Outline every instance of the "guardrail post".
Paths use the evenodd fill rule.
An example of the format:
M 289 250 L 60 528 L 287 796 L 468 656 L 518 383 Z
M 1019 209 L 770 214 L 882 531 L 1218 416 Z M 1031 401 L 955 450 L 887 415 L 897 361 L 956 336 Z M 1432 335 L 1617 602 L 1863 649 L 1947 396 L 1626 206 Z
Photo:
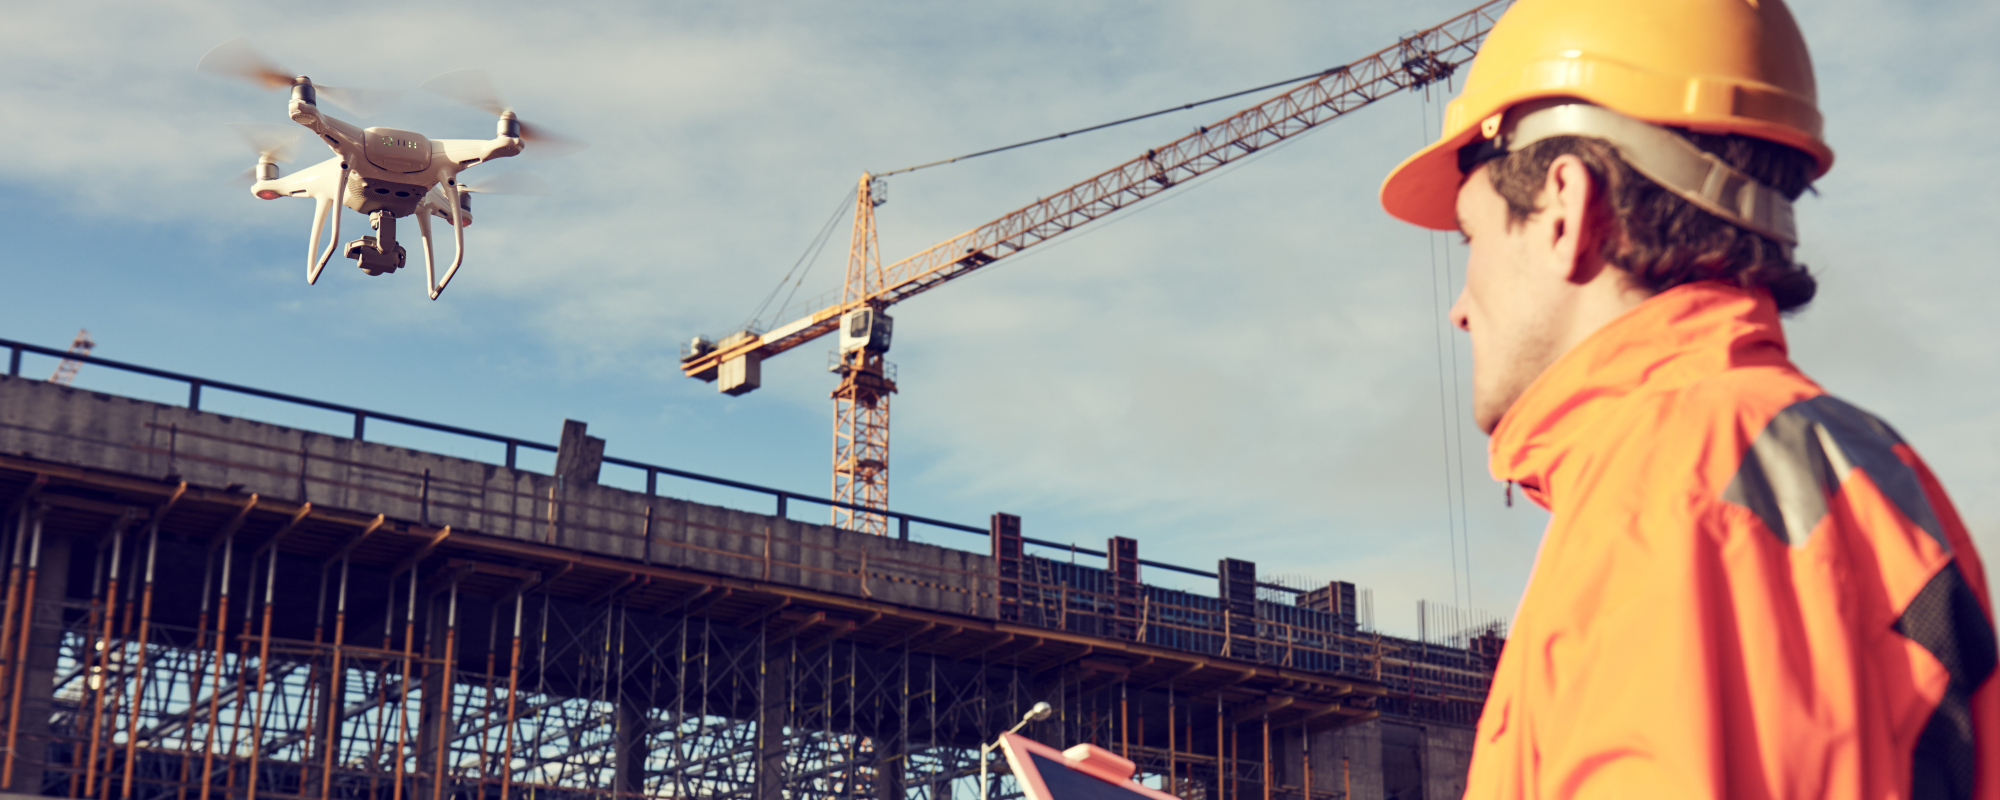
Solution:
M 909 540 L 909 531 L 910 519 L 906 514 L 899 517 L 899 539 L 906 542 Z
M 505 462 L 505 466 L 511 469 L 516 467 L 516 457 L 517 447 L 516 442 L 510 440 L 506 442 Z
M 646 493 L 649 497 L 657 495 L 657 478 L 658 474 L 657 470 L 648 468 L 646 471 Z
M 782 518 L 787 518 L 787 509 L 788 495 L 782 492 L 776 493 L 776 511 L 775 516 Z
M 355 412 L 354 417 L 353 434 L 352 438 L 357 441 L 364 440 L 364 431 L 366 416 L 365 412 Z
M 9 376 L 19 376 L 21 360 L 23 351 L 20 347 L 16 346 L 11 349 L 11 354 L 9 364 Z
M 198 380 L 191 380 L 190 385 L 188 407 L 191 410 L 199 410 L 202 382 Z

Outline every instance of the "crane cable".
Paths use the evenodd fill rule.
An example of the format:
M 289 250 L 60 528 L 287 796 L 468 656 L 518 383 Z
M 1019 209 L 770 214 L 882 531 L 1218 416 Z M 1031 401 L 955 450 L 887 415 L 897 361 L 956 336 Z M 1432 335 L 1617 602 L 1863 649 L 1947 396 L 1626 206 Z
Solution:
M 1444 292 L 1449 292 L 1453 280 L 1449 239 L 1440 231 L 1426 231 L 1431 259 L 1430 269 L 1440 397 L 1441 433 L 1445 450 L 1444 471 L 1455 605 L 1460 597 L 1461 557 L 1464 568 L 1462 574 L 1465 606 L 1472 604 L 1469 518 L 1467 512 L 1461 396 L 1456 340 L 1446 338 L 1445 330 L 1451 324 L 1441 304 L 1438 274 L 1441 238 L 1443 247 Z M 1421 107 L 1421 140 L 1428 144 L 1431 126 L 1429 92 L 1427 87 Z M 1456 499 L 1458 507 L 1455 518 L 1451 507 L 1453 499 L 1452 461 L 1457 461 Z M 1446 347 L 1450 349 L 1450 387 L 1446 385 Z M 1444 401 L 1448 390 L 1452 398 L 1448 410 Z
M 739 329 L 748 330 L 757 325 L 760 319 L 789 281 L 792 285 L 792 290 L 778 307 L 780 313 L 790 307 L 791 301 L 830 240 L 837 223 L 855 199 L 854 193 L 846 192 L 834 211 L 792 267 L 781 279 L 771 292 Z
M 1330 75 L 1347 68 L 1342 66 L 1198 101 L 1070 131 L 945 159 L 875 174 L 879 177 L 901 174 L 1066 138 L 1073 135 L 1092 132 L 1168 114 L 1191 109 L 1221 101 Z

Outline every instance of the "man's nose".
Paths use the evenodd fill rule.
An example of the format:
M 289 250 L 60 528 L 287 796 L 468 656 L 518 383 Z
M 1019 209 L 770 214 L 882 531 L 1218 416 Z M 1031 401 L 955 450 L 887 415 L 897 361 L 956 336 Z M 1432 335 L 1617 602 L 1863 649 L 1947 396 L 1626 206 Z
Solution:
M 1448 312 L 1450 321 L 1456 327 L 1469 333 L 1470 329 L 1466 293 L 1463 289 Z

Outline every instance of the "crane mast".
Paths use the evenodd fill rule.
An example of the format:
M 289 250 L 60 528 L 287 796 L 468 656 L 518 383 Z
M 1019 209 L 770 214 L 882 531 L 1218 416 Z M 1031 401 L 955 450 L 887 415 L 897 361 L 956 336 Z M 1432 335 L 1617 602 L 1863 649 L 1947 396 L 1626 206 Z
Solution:
M 845 315 L 837 366 L 840 382 L 832 394 L 835 404 L 833 475 L 833 500 L 873 508 L 887 508 L 888 498 L 889 415 L 890 397 L 896 390 L 893 379 L 886 374 L 885 356 L 889 342 L 888 317 L 881 311 L 888 305 L 869 302 L 885 288 L 874 223 L 874 209 L 882 203 L 875 192 L 880 180 L 864 172 L 857 189 L 848 267 L 842 294 L 842 306 L 857 302 L 865 304 Z M 888 518 L 837 506 L 833 508 L 833 524 L 847 529 L 880 535 L 888 534 Z
M 1401 90 L 1421 88 L 1446 79 L 1474 57 L 1481 42 L 1512 0 L 1489 0 L 1475 8 L 1352 63 L 1329 70 L 1269 100 L 1161 146 L 1061 191 L 883 267 L 876 244 L 874 210 L 880 203 L 881 179 L 864 173 L 859 183 L 846 280 L 839 301 L 767 332 L 740 331 L 715 344 L 699 338 L 680 364 L 685 376 L 718 383 L 720 392 L 737 395 L 759 388 L 762 360 L 839 331 L 841 344 L 835 368 L 842 380 L 835 392 L 834 499 L 871 508 L 887 508 L 889 395 L 897 390 L 883 358 L 889 343 L 888 307 L 1266 149 Z M 887 517 L 835 507 L 834 524 L 851 529 L 886 535 Z

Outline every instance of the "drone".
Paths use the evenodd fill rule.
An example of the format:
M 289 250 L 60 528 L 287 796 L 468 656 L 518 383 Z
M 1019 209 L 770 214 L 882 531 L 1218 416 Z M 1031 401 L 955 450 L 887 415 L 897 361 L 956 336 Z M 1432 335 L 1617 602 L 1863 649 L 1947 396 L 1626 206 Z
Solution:
M 521 172 L 504 174 L 479 185 L 460 185 L 459 175 L 470 167 L 523 153 L 531 144 L 557 155 L 582 145 L 524 123 L 502 100 L 483 71 L 471 69 L 445 73 L 426 82 L 422 87 L 498 116 L 496 135 L 493 139 L 431 139 L 412 131 L 383 127 L 361 127 L 325 113 L 320 106 L 321 99 L 364 118 L 396 93 L 316 85 L 308 76 L 289 74 L 240 38 L 218 45 L 199 60 L 197 69 L 248 81 L 268 90 L 289 86 L 288 117 L 312 133 L 334 153 L 332 158 L 283 176 L 277 163 L 292 161 L 302 133 L 283 125 L 239 124 L 234 128 L 257 153 L 257 163 L 244 175 L 255 198 L 309 197 L 316 202 L 309 242 L 306 281 L 314 285 L 338 248 L 370 277 L 404 268 L 407 254 L 397 239 L 397 220 L 414 216 L 423 247 L 428 296 L 436 301 L 464 261 L 464 228 L 472 223 L 471 193 L 545 194 L 540 180 Z M 432 232 L 433 217 L 451 225 L 455 253 L 439 281 Z M 341 217 L 336 203 L 368 216 L 374 233 L 340 245 Z M 333 229 L 321 251 L 322 236 L 330 218 Z

